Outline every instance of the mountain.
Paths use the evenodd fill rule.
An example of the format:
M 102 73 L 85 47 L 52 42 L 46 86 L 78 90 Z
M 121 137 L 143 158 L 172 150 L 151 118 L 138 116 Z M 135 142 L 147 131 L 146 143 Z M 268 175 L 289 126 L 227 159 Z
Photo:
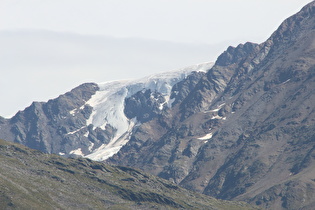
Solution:
M 35 102 L 24 110 L 18 112 L 15 116 L 10 119 L 0 118 L 0 138 L 10 141 L 20 143 L 34 149 L 37 149 L 46 153 L 53 153 L 68 156 L 74 155 L 85 156 L 94 160 L 104 160 L 116 153 L 128 141 L 133 128 L 140 125 L 144 122 L 149 121 L 171 107 L 185 96 L 186 92 L 180 91 L 181 93 L 177 96 L 172 91 L 172 87 L 179 82 L 186 78 L 189 82 L 187 84 L 191 89 L 205 73 L 214 63 L 205 63 L 177 70 L 151 76 L 137 80 L 115 81 L 99 84 L 91 83 L 83 84 L 67 93 L 47 102 Z
M 315 114 L 314 110 L 315 96 L 315 4 L 314 1 L 304 7 L 300 12 L 284 21 L 265 43 L 259 44 L 247 43 L 234 47 L 229 47 L 217 60 L 214 66 L 199 81 L 184 99 L 161 116 L 140 126 L 132 135 L 129 142 L 107 162 L 138 168 L 150 173 L 172 181 L 186 188 L 222 199 L 233 200 L 242 200 L 269 209 L 315 209 L 315 152 Z
M 249 43 L 241 44 L 236 47 L 229 47 L 218 58 L 213 67 L 209 63 L 133 81 L 117 81 L 100 84 L 84 84 L 63 95 L 56 99 L 43 103 L 36 102 L 10 119 L 0 119 L 0 137 L 48 153 L 53 153 L 65 156 L 82 156 L 92 159 L 122 166 L 137 168 L 175 183 L 185 188 L 221 199 L 239 201 L 245 201 L 263 208 L 272 209 L 315 209 L 315 152 L 315 115 L 314 111 L 315 97 L 315 0 L 296 14 L 284 21 L 268 40 L 261 44 Z
M 74 159 L 65 158 L 55 155 L 48 155 L 35 150 L 30 149 L 20 145 L 7 142 L 0 140 L 0 209 L 108 209 L 208 209 L 256 209 L 243 202 L 235 202 L 218 200 L 204 195 L 191 192 L 181 188 L 163 179 L 155 177 L 137 170 L 125 167 L 112 166 L 82 158 Z

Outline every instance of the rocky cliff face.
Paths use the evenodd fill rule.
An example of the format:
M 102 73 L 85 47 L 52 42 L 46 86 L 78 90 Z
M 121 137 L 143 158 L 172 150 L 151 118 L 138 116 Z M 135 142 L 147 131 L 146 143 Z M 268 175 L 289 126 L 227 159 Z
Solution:
M 63 153 L 70 152 L 72 147 L 79 147 L 87 143 L 83 141 L 84 136 L 80 136 L 70 135 L 71 131 L 75 131 L 85 125 L 85 122 L 92 112 L 92 108 L 84 103 L 99 89 L 97 85 L 92 83 L 90 84 L 84 84 L 61 96 L 56 99 L 48 101 L 47 103 L 34 102 L 31 106 L 22 111 L 18 112 L 15 116 L 8 120 L 4 120 L 0 128 L 1 137 L 13 141 L 23 144 L 31 148 L 37 149 L 49 153 Z M 74 116 L 70 112 L 77 107 L 81 107 L 80 111 Z M 94 131 L 93 135 L 97 135 L 97 131 Z M 85 130 L 89 130 L 88 126 Z
M 181 102 L 161 116 L 140 126 L 131 139 L 109 162 L 140 168 L 151 173 L 172 181 L 186 188 L 190 189 L 223 199 L 244 200 L 260 206 L 272 209 L 313 209 L 315 205 L 315 183 L 313 178 L 315 174 L 314 152 L 315 144 L 315 115 L 314 111 L 315 95 L 315 2 L 312 2 L 295 15 L 287 19 L 267 41 L 259 45 L 248 43 L 235 48 L 229 47 L 218 59 L 214 67 L 203 77 L 199 81 Z

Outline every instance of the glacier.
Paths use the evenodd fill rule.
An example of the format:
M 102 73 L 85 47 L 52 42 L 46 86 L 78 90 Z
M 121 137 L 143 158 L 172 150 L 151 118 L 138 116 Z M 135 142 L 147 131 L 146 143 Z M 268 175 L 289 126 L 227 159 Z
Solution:
M 136 118 L 132 119 L 127 118 L 124 113 L 125 99 L 137 93 L 137 92 L 150 89 L 153 92 L 157 92 L 161 93 L 165 100 L 160 106 L 162 108 L 165 104 L 169 107 L 171 107 L 173 102 L 170 98 L 172 87 L 177 83 L 183 80 L 193 71 L 201 71 L 205 72 L 213 66 L 213 62 L 208 62 L 180 69 L 148 76 L 141 79 L 130 80 L 112 81 L 102 83 L 98 83 L 99 89 L 85 104 L 91 106 L 93 109 L 92 113 L 86 122 L 86 126 L 93 125 L 93 129 L 98 128 L 105 130 L 107 124 L 116 129 L 115 135 L 108 144 L 103 144 L 99 147 L 91 151 L 91 153 L 86 155 L 80 154 L 84 157 L 99 161 L 103 161 L 117 153 L 129 140 L 132 133 L 132 129 L 139 124 Z M 76 112 L 71 111 L 71 115 Z

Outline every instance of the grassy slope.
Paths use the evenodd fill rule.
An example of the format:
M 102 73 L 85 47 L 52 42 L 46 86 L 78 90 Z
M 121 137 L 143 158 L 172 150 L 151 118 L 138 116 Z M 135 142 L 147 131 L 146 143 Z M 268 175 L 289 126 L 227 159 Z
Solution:
M 85 159 L 68 159 L 53 155 L 44 154 L 38 151 L 29 149 L 23 146 L 0 140 L 0 209 L 102 209 L 106 208 L 115 209 L 150 209 L 154 208 L 163 209 L 175 209 L 179 208 L 192 209 L 252 209 L 249 205 L 241 202 L 234 202 L 217 200 L 207 196 L 190 192 L 162 179 L 158 178 L 130 168 L 111 166 Z

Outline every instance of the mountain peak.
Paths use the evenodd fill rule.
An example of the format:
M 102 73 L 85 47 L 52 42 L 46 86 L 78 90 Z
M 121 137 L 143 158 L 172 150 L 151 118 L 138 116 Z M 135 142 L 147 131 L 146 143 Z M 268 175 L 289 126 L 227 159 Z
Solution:
M 259 45 L 257 44 L 249 42 L 248 42 L 244 44 L 240 44 L 236 47 L 233 47 L 231 46 L 227 48 L 227 50 L 222 53 L 218 58 L 215 64 L 216 65 L 223 66 L 227 66 L 238 62 L 242 59 L 246 58 L 249 54 L 253 52 L 253 50 Z
M 315 0 L 302 8 L 298 13 L 286 19 L 278 28 L 272 35 L 269 40 L 270 40 L 275 44 L 281 44 L 285 46 L 291 45 L 289 44 L 293 42 L 294 42 L 303 36 L 307 35 L 306 33 L 312 30 L 314 30 L 315 26 Z

